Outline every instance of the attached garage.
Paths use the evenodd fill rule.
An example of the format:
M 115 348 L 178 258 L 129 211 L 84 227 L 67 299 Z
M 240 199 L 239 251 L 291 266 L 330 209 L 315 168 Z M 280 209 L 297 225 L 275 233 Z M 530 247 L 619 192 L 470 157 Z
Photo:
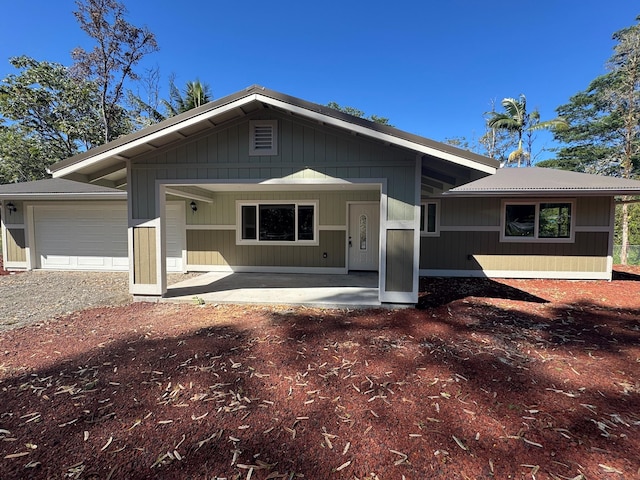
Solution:
M 108 271 L 129 271 L 127 232 L 127 207 L 125 202 L 61 202 L 57 204 L 32 205 L 35 254 L 35 269 Z M 167 204 L 167 272 L 183 272 L 184 202 Z
M 127 196 L 126 191 L 61 179 L 47 179 L 23 184 L 3 185 L 0 197 L 3 206 L 2 229 L 4 266 L 8 268 L 21 269 L 106 271 L 129 271 Z M 185 200 L 171 200 L 166 202 L 166 226 L 167 272 L 184 272 L 186 265 Z

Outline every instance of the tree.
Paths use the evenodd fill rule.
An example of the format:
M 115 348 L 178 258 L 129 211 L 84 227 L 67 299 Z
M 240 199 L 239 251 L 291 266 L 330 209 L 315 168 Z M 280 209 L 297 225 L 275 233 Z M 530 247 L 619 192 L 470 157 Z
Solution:
M 326 106 L 333 109 L 356 117 L 365 119 L 382 125 L 393 126 L 389 123 L 389 119 L 385 117 L 381 117 L 374 114 L 366 117 L 364 112 L 360 110 L 353 107 L 347 106 L 342 106 L 335 102 L 329 102 Z
M 636 174 L 640 165 L 640 25 L 636 24 L 613 34 L 613 38 L 617 43 L 607 65 L 609 71 L 591 82 L 587 89 L 573 96 L 568 104 L 558 108 L 558 112 L 567 117 L 571 123 L 571 127 L 564 131 L 555 132 L 556 139 L 567 144 L 557 152 L 559 160 L 568 162 L 573 161 L 577 169 L 632 179 Z M 621 263 L 626 264 L 629 240 L 630 218 L 628 199 L 624 197 L 620 205 L 620 219 Z
M 99 104 L 103 126 L 103 143 L 111 141 L 122 133 L 120 121 L 122 116 L 121 102 L 125 92 L 125 81 L 130 80 L 137 80 L 138 76 L 133 69 L 146 55 L 159 50 L 154 34 L 145 27 L 139 28 L 127 22 L 124 17 L 126 12 L 125 6 L 116 0 L 76 0 L 77 9 L 74 14 L 81 28 L 97 43 L 90 52 L 78 47 L 71 52 L 75 62 L 73 69 L 74 73 L 81 78 L 93 80 L 98 86 L 100 91 Z
M 180 114 L 208 103 L 212 98 L 211 90 L 208 84 L 201 83 L 199 79 L 188 81 L 182 94 L 175 84 L 175 77 L 170 78 L 169 100 L 163 100 L 162 102 L 168 110 L 170 116 L 174 116 Z
M 35 180 L 46 176 L 46 167 L 56 162 L 99 144 L 101 139 L 101 128 L 100 115 L 95 106 L 98 102 L 99 93 L 95 84 L 72 76 L 68 68 L 60 64 L 34 60 L 28 56 L 10 58 L 10 64 L 19 71 L 6 77 L 0 84 L 0 182 L 9 182 Z
M 139 96 L 129 92 L 129 101 L 134 107 L 134 115 L 142 125 L 156 123 L 198 107 L 212 101 L 212 95 L 209 85 L 198 80 L 187 82 L 183 93 L 175 86 L 175 76 L 171 75 L 169 89 L 170 96 L 168 100 L 162 99 L 154 103 L 145 101 Z M 160 111 L 160 105 L 164 106 L 164 112 Z M 149 97 L 153 100 L 152 96 Z
M 564 119 L 558 118 L 547 121 L 539 121 L 539 114 L 536 109 L 531 114 L 527 112 L 526 96 L 520 95 L 519 99 L 511 98 L 504 98 L 501 103 L 505 111 L 504 113 L 494 112 L 489 119 L 487 123 L 488 127 L 506 131 L 514 133 L 517 139 L 517 148 L 509 154 L 507 161 L 509 163 L 516 161 L 519 168 L 524 160 L 525 166 L 531 166 L 531 145 L 534 137 L 529 136 L 529 141 L 527 147 L 530 150 L 525 150 L 523 143 L 523 137 L 530 133 L 540 130 L 558 130 L 566 127 L 567 123 Z

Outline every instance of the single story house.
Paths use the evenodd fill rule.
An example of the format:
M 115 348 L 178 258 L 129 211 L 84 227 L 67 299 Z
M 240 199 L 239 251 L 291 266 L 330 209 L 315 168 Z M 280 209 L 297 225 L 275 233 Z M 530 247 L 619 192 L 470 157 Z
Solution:
M 615 195 L 640 195 L 640 182 L 546 169 L 502 169 L 495 160 L 258 86 L 251 87 L 60 162 L 51 167 L 52 179 L 0 186 L 4 265 L 12 269 L 129 270 L 131 294 L 145 298 L 165 295 L 167 271 L 214 271 L 339 274 L 357 270 L 378 271 L 380 303 L 417 303 L 419 275 L 611 279 Z

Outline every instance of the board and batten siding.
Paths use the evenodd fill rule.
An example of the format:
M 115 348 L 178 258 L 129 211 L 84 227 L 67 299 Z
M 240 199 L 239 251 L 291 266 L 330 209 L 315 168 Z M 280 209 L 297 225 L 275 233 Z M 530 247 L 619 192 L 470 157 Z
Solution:
M 137 284 L 155 284 L 157 276 L 156 239 L 156 227 L 138 227 L 133 230 L 134 255 L 133 270 L 134 282 Z
M 388 292 L 403 292 L 410 291 L 413 287 L 413 270 L 414 248 L 414 232 L 411 230 L 387 230 L 386 284 Z
M 260 113 L 212 130 L 169 147 L 165 147 L 131 160 L 130 174 L 131 188 L 136 194 L 132 201 L 132 219 L 153 219 L 156 214 L 155 195 L 156 181 L 164 179 L 194 181 L 229 182 L 235 180 L 259 181 L 269 179 L 303 179 L 324 181 L 334 179 L 387 179 L 388 211 L 388 220 L 412 220 L 415 185 L 415 154 L 358 136 L 349 135 L 337 129 L 274 112 Z M 278 156 L 249 156 L 249 119 L 278 119 Z
M 18 263 L 24 262 L 26 266 L 27 259 L 26 252 L 26 237 L 24 228 L 6 228 L 6 238 L 7 246 L 6 244 L 7 257 L 5 260 L 5 264 Z
M 599 278 L 601 273 L 607 273 L 610 242 L 611 197 L 576 197 L 575 202 L 575 241 L 571 243 L 501 242 L 500 235 L 502 208 L 502 198 L 446 198 L 441 200 L 441 212 L 440 235 L 435 237 L 421 236 L 420 255 L 420 268 L 423 272 L 476 272 L 485 271 L 522 273 L 527 272 L 579 272 L 588 277 L 590 273 Z M 526 199 L 514 198 L 513 201 L 544 201 L 544 199 Z

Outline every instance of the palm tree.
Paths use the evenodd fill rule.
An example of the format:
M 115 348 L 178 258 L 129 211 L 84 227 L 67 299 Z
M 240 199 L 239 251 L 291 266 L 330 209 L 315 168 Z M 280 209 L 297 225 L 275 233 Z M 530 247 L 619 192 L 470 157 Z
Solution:
M 523 144 L 523 136 L 539 130 L 551 130 L 567 128 L 568 124 L 565 120 L 559 117 L 555 119 L 547 121 L 540 121 L 540 116 L 538 111 L 534 110 L 531 114 L 527 113 L 526 104 L 526 97 L 521 94 L 519 99 L 509 98 L 504 98 L 501 103 L 505 111 L 504 113 L 494 112 L 487 122 L 488 127 L 511 132 L 517 135 L 518 143 L 517 149 L 510 153 L 508 157 L 508 163 L 516 161 L 519 168 L 523 160 L 526 166 L 531 166 L 531 152 L 524 149 Z M 531 138 L 527 144 L 531 145 Z
M 156 123 L 198 107 L 211 101 L 213 97 L 209 85 L 198 80 L 187 82 L 184 90 L 184 94 L 175 86 L 175 76 L 171 76 L 169 82 L 169 99 L 163 99 L 153 102 L 146 102 L 139 96 L 129 92 L 129 101 L 132 107 L 137 123 L 143 127 Z M 165 107 L 160 110 L 158 103 Z
M 167 109 L 168 116 L 174 116 L 205 104 L 212 100 L 212 96 L 209 85 L 201 83 L 198 79 L 194 81 L 187 82 L 186 86 L 184 90 L 184 94 L 176 87 L 173 77 L 170 81 L 169 100 L 161 100 Z

